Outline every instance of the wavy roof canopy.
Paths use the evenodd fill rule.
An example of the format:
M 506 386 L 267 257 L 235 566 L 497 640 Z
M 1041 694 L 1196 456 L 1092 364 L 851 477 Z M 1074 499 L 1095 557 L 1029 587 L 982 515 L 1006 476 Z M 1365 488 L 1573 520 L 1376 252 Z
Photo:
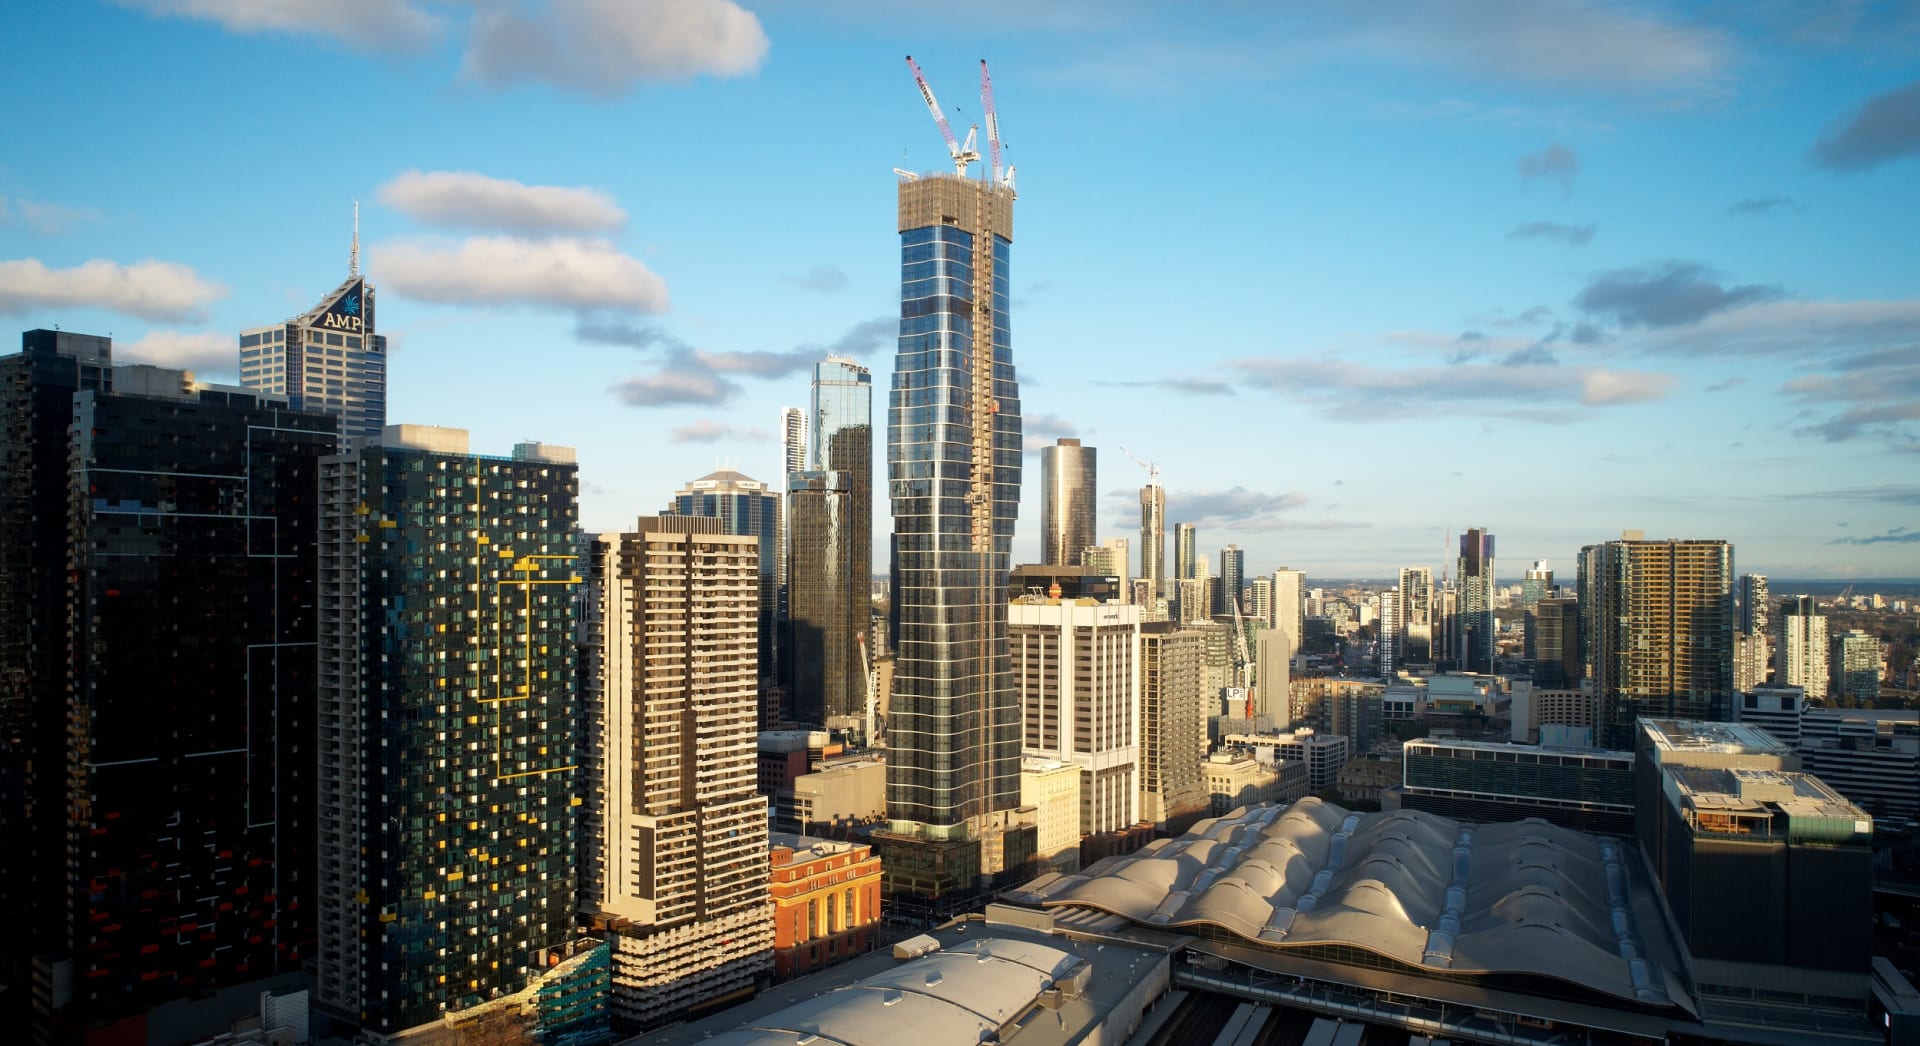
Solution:
M 1627 852 L 1620 842 L 1535 820 L 1475 826 L 1421 811 L 1354 813 L 1315 797 L 1287 807 L 1255 806 L 1197 824 L 1183 837 L 1155 842 L 1132 854 L 1105 859 L 1076 874 L 1043 876 L 1009 898 L 1023 903 L 1099 909 L 1147 926 L 1171 928 L 1212 925 L 1270 949 L 1344 944 L 1439 973 L 1544 975 L 1642 1004 L 1669 1004 L 1665 974 L 1649 961 L 1634 920 Z

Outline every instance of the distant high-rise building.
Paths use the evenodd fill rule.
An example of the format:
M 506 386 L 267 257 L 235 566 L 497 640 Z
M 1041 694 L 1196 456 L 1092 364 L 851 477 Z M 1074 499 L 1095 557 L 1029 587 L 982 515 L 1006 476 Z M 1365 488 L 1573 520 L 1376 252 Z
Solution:
M 752 536 L 722 534 L 718 519 L 661 515 L 639 519 L 636 533 L 600 535 L 591 544 L 581 699 L 585 744 L 581 745 L 580 892 L 583 911 L 613 926 L 613 1013 L 626 1023 L 646 1028 L 671 1020 L 712 1001 L 749 989 L 772 969 L 774 928 L 767 871 L 767 807 L 756 788 L 758 542 Z
M 1771 608 L 1767 574 L 1744 574 L 1740 576 L 1736 600 L 1739 617 L 1737 624 L 1738 630 L 1751 635 L 1768 635 Z
M 1205 621 L 1211 619 L 1211 600 L 1209 594 L 1213 587 L 1211 578 L 1202 576 L 1187 579 L 1170 581 L 1170 603 L 1176 608 L 1174 619 L 1187 624 Z
M 1736 590 L 1735 688 L 1744 693 L 1768 682 L 1772 667 L 1772 633 L 1770 627 L 1770 600 L 1767 575 L 1746 574 L 1740 576 Z
M 1166 578 L 1165 489 L 1155 482 L 1140 488 L 1141 522 L 1140 578 L 1147 582 L 1150 597 L 1157 599 L 1171 598 L 1173 594 Z
M 1024 595 L 1016 596 L 1008 614 L 1013 671 L 1022 707 L 1023 755 L 1073 764 L 1081 768 L 1081 834 L 1094 834 L 1126 828 L 1138 821 L 1138 748 L 1140 713 L 1137 655 L 1140 632 L 1139 607 Z
M 1131 586 L 1129 573 L 1131 562 L 1127 538 L 1116 538 L 1099 545 L 1090 546 L 1083 551 L 1081 565 L 1099 574 L 1118 578 L 1121 603 L 1131 603 Z
M 1204 634 L 1165 621 L 1141 625 L 1139 656 L 1140 702 L 1139 724 L 1140 817 L 1165 830 L 1178 832 L 1206 813 L 1208 796 L 1198 763 L 1208 743 L 1204 724 L 1208 705 L 1203 666 L 1207 646 Z
M 846 358 L 830 357 L 814 367 L 809 469 L 788 475 L 788 525 L 790 530 L 787 639 L 782 660 L 796 720 L 815 725 L 845 726 L 864 721 L 867 682 L 859 645 L 871 621 L 873 446 L 870 370 Z
M 1825 700 L 1829 681 L 1827 620 L 1812 596 L 1800 596 L 1781 601 L 1772 623 L 1774 630 L 1775 681 L 1784 685 L 1801 687 L 1810 701 Z
M 789 483 L 792 474 L 809 469 L 806 413 L 797 408 L 787 407 L 782 409 L 781 422 L 783 457 L 782 483 Z M 787 505 L 788 511 L 782 518 L 776 548 L 775 576 L 777 580 L 777 591 L 774 615 L 778 628 L 784 630 L 787 622 L 789 593 L 786 588 L 791 573 L 789 559 L 792 548 L 791 525 L 791 505 Z
M 1097 542 L 1097 450 L 1083 445 L 1079 439 L 1061 437 L 1055 445 L 1041 449 L 1042 493 L 1041 513 L 1042 565 L 1083 565 L 1084 550 Z
M 1197 545 L 1197 532 L 1195 523 L 1175 523 L 1173 540 L 1175 553 L 1174 580 L 1185 580 L 1197 576 L 1199 557 Z
M 1273 611 L 1271 629 L 1287 636 L 1289 657 L 1299 650 L 1303 637 L 1304 602 L 1305 588 L 1303 571 L 1282 567 L 1272 574 L 1273 594 Z
M 1410 664 L 1430 664 L 1433 660 L 1433 579 L 1431 569 L 1426 567 L 1403 567 L 1399 573 L 1398 601 L 1401 613 L 1401 646 L 1403 660 Z
M 1260 622 L 1266 628 L 1271 628 L 1273 616 L 1273 579 L 1269 577 L 1257 577 L 1248 582 L 1248 601 L 1242 612 L 1248 619 Z
M 1379 675 L 1391 681 L 1400 662 L 1400 653 L 1403 634 L 1402 616 L 1398 589 L 1381 592 L 1379 597 L 1377 631 Z
M 1536 560 L 1525 573 L 1522 584 L 1522 606 L 1527 609 L 1531 609 L 1542 599 L 1553 594 L 1554 576 L 1546 560 Z
M 1851 630 L 1833 638 L 1830 662 L 1832 677 L 1831 695 L 1837 698 L 1844 697 L 1857 707 L 1867 707 L 1879 697 L 1881 674 L 1880 644 L 1878 638 L 1864 631 Z
M 1494 562 L 1495 538 L 1482 528 L 1472 528 L 1460 537 L 1458 568 L 1456 574 L 1460 596 L 1458 611 L 1459 648 L 1456 652 L 1456 666 L 1467 671 L 1492 673 L 1496 629 L 1493 615 L 1495 586 Z
M 472 454 L 464 430 L 395 424 L 377 440 L 322 460 L 319 491 L 319 928 L 318 999 L 327 1008 L 380 1035 L 412 1028 L 524 987 L 570 937 L 576 913 L 574 830 L 576 688 L 577 468 L 570 448 L 522 442 L 510 458 Z
M 1626 748 L 1634 742 L 1634 719 L 1644 716 L 1726 721 L 1730 716 L 1733 658 L 1733 548 L 1721 540 L 1646 540 L 1637 535 L 1583 548 L 1581 607 L 1595 690 L 1602 702 L 1600 733 L 1606 747 Z
M 386 338 L 376 332 L 376 290 L 358 271 L 356 259 L 346 280 L 307 312 L 278 324 L 242 331 L 238 342 L 241 385 L 286 396 L 292 409 L 323 412 L 340 418 L 340 440 L 379 436 L 386 422 Z
M 889 411 L 888 473 L 893 519 L 892 612 L 897 623 L 887 769 L 889 830 L 873 834 L 882 859 L 888 898 L 898 911 L 938 918 L 971 905 L 984 858 L 979 829 L 1019 803 L 1021 717 L 1007 643 L 1008 569 L 1021 485 L 1021 411 L 1010 341 L 1007 296 L 1014 191 L 1004 184 L 943 174 L 901 179 L 898 191 L 903 270 L 900 332 Z
M 808 428 L 807 413 L 796 407 L 787 407 L 782 409 L 781 422 L 783 442 L 783 476 L 808 469 L 810 460 L 807 433 Z
M 337 448 L 337 418 L 288 408 L 285 396 L 194 382 L 186 372 L 147 366 L 112 367 L 108 338 L 37 329 L 24 334 L 21 353 L 0 361 L 0 629 L 0 860 L 5 969 L 12 986 L 0 1008 L 22 1041 L 74 1041 L 163 1003 L 206 995 L 300 968 L 314 957 L 314 734 L 316 518 L 312 507 L 321 458 Z M 39 1018 L 31 1034 L 23 1012 L 30 1000 Z
M 1243 592 L 1245 567 L 1245 552 L 1236 545 L 1230 544 L 1220 551 L 1219 585 L 1215 597 L 1214 614 L 1231 615 L 1234 611 L 1236 602 L 1241 604 L 1240 611 L 1244 617 L 1245 612 Z
M 1532 682 L 1540 687 L 1565 687 L 1575 685 L 1583 674 L 1582 661 L 1577 648 L 1579 629 L 1579 605 L 1577 599 L 1565 598 L 1542 599 L 1527 616 L 1526 653 L 1532 664 Z
M 783 580 L 777 572 L 781 564 L 782 510 L 780 494 L 766 484 L 731 469 L 719 469 L 689 483 L 675 494 L 671 506 L 661 514 L 720 518 L 723 533 L 756 536 L 760 542 L 761 596 L 759 606 L 761 618 L 759 625 L 760 677 L 763 681 L 774 677 L 778 662 L 776 609 Z

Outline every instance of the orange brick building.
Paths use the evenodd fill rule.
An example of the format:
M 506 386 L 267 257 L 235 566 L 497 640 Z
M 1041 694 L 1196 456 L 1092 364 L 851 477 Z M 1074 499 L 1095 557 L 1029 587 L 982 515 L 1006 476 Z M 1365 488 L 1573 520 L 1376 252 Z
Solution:
M 878 948 L 881 910 L 881 863 L 868 844 L 825 840 L 771 832 L 771 892 L 775 906 L 775 977 L 782 981 Z

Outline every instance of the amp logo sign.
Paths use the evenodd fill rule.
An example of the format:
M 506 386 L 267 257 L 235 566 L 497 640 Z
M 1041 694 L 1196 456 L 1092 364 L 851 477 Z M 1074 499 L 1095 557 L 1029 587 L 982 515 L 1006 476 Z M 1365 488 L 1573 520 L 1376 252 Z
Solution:
M 336 301 L 333 306 L 319 318 L 318 326 L 324 329 L 360 334 L 365 328 L 362 314 L 363 284 L 356 283 Z

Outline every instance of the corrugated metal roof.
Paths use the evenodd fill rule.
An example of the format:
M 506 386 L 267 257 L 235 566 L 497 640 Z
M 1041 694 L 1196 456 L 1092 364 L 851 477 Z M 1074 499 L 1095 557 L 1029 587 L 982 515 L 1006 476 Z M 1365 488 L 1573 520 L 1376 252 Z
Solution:
M 1267 948 L 1349 945 L 1438 973 L 1545 975 L 1639 1003 L 1667 1004 L 1664 972 L 1653 966 L 1633 915 L 1630 855 L 1623 843 L 1531 819 L 1507 824 L 1469 825 L 1418 810 L 1359 814 L 1311 797 L 1283 811 L 1255 806 L 1198 824 L 1186 835 L 1096 863 L 1078 874 L 1045 876 L 1008 898 L 1016 903 L 1098 909 L 1146 926 L 1170 928 L 1212 925 Z

